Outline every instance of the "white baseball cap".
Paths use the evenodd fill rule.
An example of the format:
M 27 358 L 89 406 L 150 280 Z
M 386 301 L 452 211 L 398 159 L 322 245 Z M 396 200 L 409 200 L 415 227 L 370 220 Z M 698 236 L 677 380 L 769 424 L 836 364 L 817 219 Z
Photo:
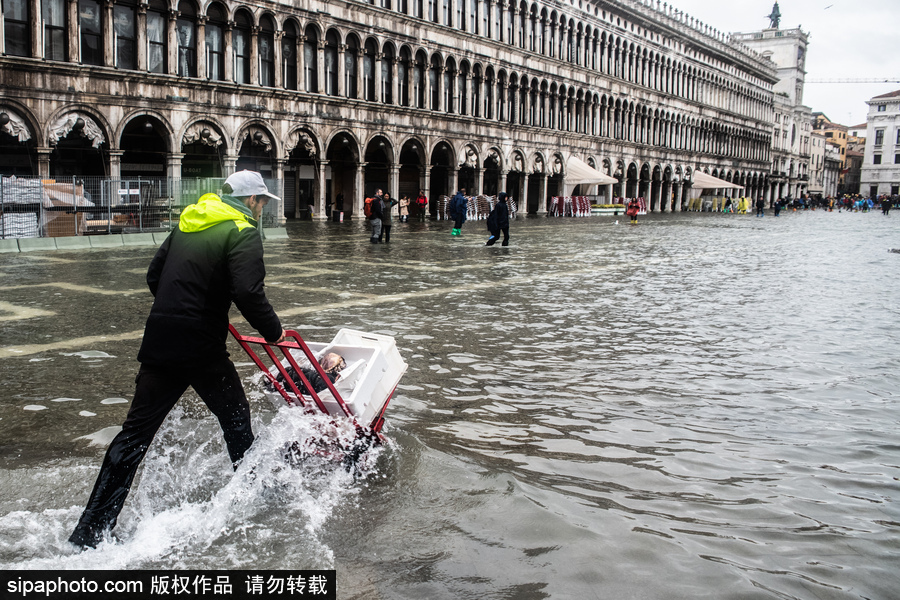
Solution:
M 234 173 L 226 179 L 225 183 L 230 185 L 232 189 L 232 195 L 236 197 L 259 196 L 265 196 L 271 199 L 280 200 L 280 198 L 274 195 L 269 192 L 261 174 L 258 172 L 247 170 L 243 170 Z

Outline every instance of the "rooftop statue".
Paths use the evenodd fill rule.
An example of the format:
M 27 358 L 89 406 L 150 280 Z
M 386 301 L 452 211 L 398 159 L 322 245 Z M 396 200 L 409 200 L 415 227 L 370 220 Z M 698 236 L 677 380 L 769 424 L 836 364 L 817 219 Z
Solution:
M 767 15 L 770 20 L 770 24 L 769 28 L 778 29 L 780 21 L 781 15 L 778 4 L 779 3 L 775 2 L 771 14 Z

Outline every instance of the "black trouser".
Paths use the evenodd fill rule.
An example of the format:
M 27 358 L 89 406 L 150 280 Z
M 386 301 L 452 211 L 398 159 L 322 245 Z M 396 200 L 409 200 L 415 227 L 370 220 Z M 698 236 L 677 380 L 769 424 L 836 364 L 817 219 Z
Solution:
M 458 230 L 462 228 L 461 227 L 463 223 L 463 216 L 462 218 L 461 216 L 454 219 L 454 228 Z
M 384 240 L 385 244 L 390 242 L 390 234 L 392 225 L 390 221 L 384 221 L 382 224 L 382 229 L 378 239 L 380 241 Z
M 142 365 L 137 375 L 135 396 L 120 433 L 115 436 L 108 449 L 86 508 L 70 540 L 81 545 L 96 545 L 105 529 L 114 527 L 129 491 L 136 471 L 156 433 L 168 414 L 188 387 L 193 387 L 219 421 L 232 463 L 237 463 L 252 444 L 254 437 L 251 429 L 250 410 L 240 379 L 233 364 L 227 358 L 203 368 L 163 368 Z
M 486 243 L 487 246 L 492 246 L 499 238 L 500 233 L 503 232 L 503 237 L 502 246 L 508 246 L 509 242 L 509 227 L 505 227 L 495 231 L 497 232 L 492 231 L 491 236 Z

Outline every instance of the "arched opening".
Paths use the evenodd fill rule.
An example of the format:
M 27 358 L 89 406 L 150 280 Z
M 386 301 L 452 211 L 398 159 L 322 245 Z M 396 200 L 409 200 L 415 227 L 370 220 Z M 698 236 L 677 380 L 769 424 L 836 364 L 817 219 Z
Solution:
M 165 177 L 168 152 L 168 144 L 165 134 L 165 127 L 155 117 L 147 116 L 133 118 L 125 127 L 121 137 L 120 148 L 123 152 L 120 165 L 120 173 L 122 178 L 153 178 Z
M 315 200 L 318 196 L 316 157 L 318 153 L 313 137 L 309 132 L 300 131 L 291 136 L 297 140 L 293 147 L 289 152 L 285 166 L 284 179 L 284 217 L 289 218 L 302 218 L 310 214 L 310 210 L 315 204 Z M 340 206 L 335 205 L 335 210 L 344 211 L 342 196 Z M 327 205 L 326 214 L 330 211 L 330 205 Z
M 23 119 L 12 110 L 0 106 L 0 176 L 21 176 L 28 177 L 38 175 L 36 156 L 33 132 Z
M 328 165 L 325 175 L 325 192 L 326 204 L 334 204 L 336 210 L 340 210 L 335 199 L 342 198 L 343 210 L 346 218 L 361 212 L 365 194 L 369 190 L 356 190 L 356 176 L 359 163 L 359 150 L 354 139 L 348 133 L 340 133 L 331 140 L 326 153 L 326 158 Z

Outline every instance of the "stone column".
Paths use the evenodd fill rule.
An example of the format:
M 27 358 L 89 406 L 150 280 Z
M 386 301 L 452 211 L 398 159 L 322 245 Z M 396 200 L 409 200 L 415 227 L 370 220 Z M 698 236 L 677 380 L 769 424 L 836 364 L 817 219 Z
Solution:
M 301 33 L 297 39 L 297 46 L 296 50 L 298 75 L 297 80 L 297 89 L 302 92 L 306 91 L 305 49 L 306 36 Z
M 359 215 L 362 219 L 364 214 L 364 201 L 367 190 L 364 189 L 364 176 L 366 163 L 360 162 L 357 166 L 355 177 L 355 189 L 353 192 L 352 207 L 353 205 L 353 215 Z M 345 195 L 345 205 L 346 203 L 346 193 Z
M 325 197 L 326 185 L 325 172 L 328 161 L 324 160 L 318 161 L 318 178 L 315 201 L 316 213 L 325 216 Z M 350 206 L 355 207 L 355 199 L 352 198 Z M 347 205 L 346 193 L 345 196 L 345 209 Z M 357 194 L 353 194 L 353 198 L 359 195 Z
M 275 31 L 273 38 L 273 42 L 274 78 L 273 82 L 275 88 L 284 88 L 284 77 L 282 59 L 282 40 L 284 33 L 283 31 Z
M 196 75 L 198 78 L 207 79 L 208 75 L 205 39 L 205 26 L 208 20 L 206 16 L 197 16 L 197 22 L 195 44 L 197 61 L 196 64 Z
M 177 75 L 178 71 L 178 53 L 179 41 L 176 26 L 176 21 L 181 12 L 175 10 L 168 11 L 167 32 L 167 71 L 169 75 Z
M 104 0 L 102 3 L 101 25 L 104 61 L 102 63 L 106 66 L 116 66 L 116 59 L 115 36 L 113 24 L 113 10 L 114 4 L 113 0 Z M 41 19 L 36 17 L 41 14 L 39 7 L 36 12 L 32 13 L 38 23 L 37 27 L 40 28 Z M 174 29 L 174 21 L 170 26 Z M 42 55 L 43 49 L 40 50 Z M 36 40 L 35 44 L 39 43 Z
M 78 0 L 68 0 L 67 5 L 67 23 L 68 45 L 68 61 L 75 63 L 80 62 L 79 49 L 80 42 L 79 35 L 79 23 Z
M 279 197 L 280 199 L 272 211 L 275 215 L 275 225 L 280 226 L 284 225 L 285 221 L 284 212 L 285 208 L 284 201 L 284 166 L 287 160 L 278 158 L 272 158 L 272 174 L 275 181 L 276 189 L 273 193 Z M 318 207 L 316 207 L 316 214 L 318 214 Z
M 109 160 L 109 179 L 113 180 L 117 180 L 121 178 L 121 159 L 124 152 L 123 150 L 108 150 Z
M 397 106 L 401 104 L 399 96 L 398 79 L 398 57 L 395 56 L 390 59 L 391 86 L 390 93 L 390 104 Z
M 399 176 L 400 164 L 394 163 L 389 165 L 389 180 L 387 186 L 392 198 L 399 202 Z
M 259 34 L 262 29 L 258 26 L 251 27 L 250 44 L 250 85 L 259 86 L 260 84 L 259 55 L 258 44 Z
M 436 204 L 433 199 L 430 187 L 430 173 L 432 165 L 426 163 L 423 167 L 423 172 L 421 178 L 421 189 L 424 190 L 429 203 L 425 210 L 428 214 L 432 214 L 432 207 L 436 207 Z
M 356 54 L 356 76 L 357 84 L 356 86 L 357 90 L 354 99 L 365 99 L 366 95 L 364 75 L 364 68 L 363 64 L 365 60 L 365 52 L 364 48 L 359 48 L 354 51 Z
M 38 176 L 43 179 L 48 179 L 50 176 L 50 158 L 53 148 L 47 147 L 38 147 L 36 149 L 38 165 Z
M 475 190 L 471 191 L 473 195 L 483 195 L 483 168 L 474 168 L 475 176 Z
M 382 102 L 381 94 L 382 84 L 381 78 L 382 74 L 382 62 L 384 59 L 383 53 L 375 53 L 375 59 L 373 65 L 373 70 L 374 96 L 373 101 L 378 102 Z
M 148 42 L 146 27 L 147 12 L 148 4 L 141 3 L 137 5 L 135 28 L 136 26 L 136 42 L 137 46 L 136 63 L 137 71 L 146 72 L 148 68 L 147 46 Z M 70 62 L 72 59 L 73 54 L 70 54 Z
M 182 176 L 182 160 L 185 155 L 182 153 L 178 152 L 168 154 L 166 158 L 167 166 L 166 165 L 167 173 L 167 177 L 171 180 L 180 180 Z
M 225 25 L 223 32 L 224 71 L 223 76 L 225 81 L 234 82 L 234 62 L 233 35 L 234 21 L 228 21 Z
M 316 65 L 318 88 L 315 93 L 323 94 L 325 90 L 324 73 L 325 73 L 324 64 L 325 39 L 321 39 L 317 41 L 317 53 L 316 57 L 317 65 Z
M 547 174 L 542 172 L 543 173 L 538 174 L 538 191 L 537 198 L 538 196 L 537 215 L 540 216 L 546 216 L 548 203 L 547 192 L 548 178 Z
M 238 149 L 234 149 L 224 155 L 223 160 L 223 165 L 224 171 L 223 176 L 227 178 L 236 171 L 236 163 L 239 157 L 237 153 L 236 153 Z
M 345 62 L 347 49 L 347 44 L 339 44 L 337 50 L 337 63 L 336 68 L 338 73 L 337 78 L 337 85 L 338 83 L 337 93 L 338 97 L 346 97 L 347 91 L 347 87 L 344 80 L 346 75 L 346 66 Z

